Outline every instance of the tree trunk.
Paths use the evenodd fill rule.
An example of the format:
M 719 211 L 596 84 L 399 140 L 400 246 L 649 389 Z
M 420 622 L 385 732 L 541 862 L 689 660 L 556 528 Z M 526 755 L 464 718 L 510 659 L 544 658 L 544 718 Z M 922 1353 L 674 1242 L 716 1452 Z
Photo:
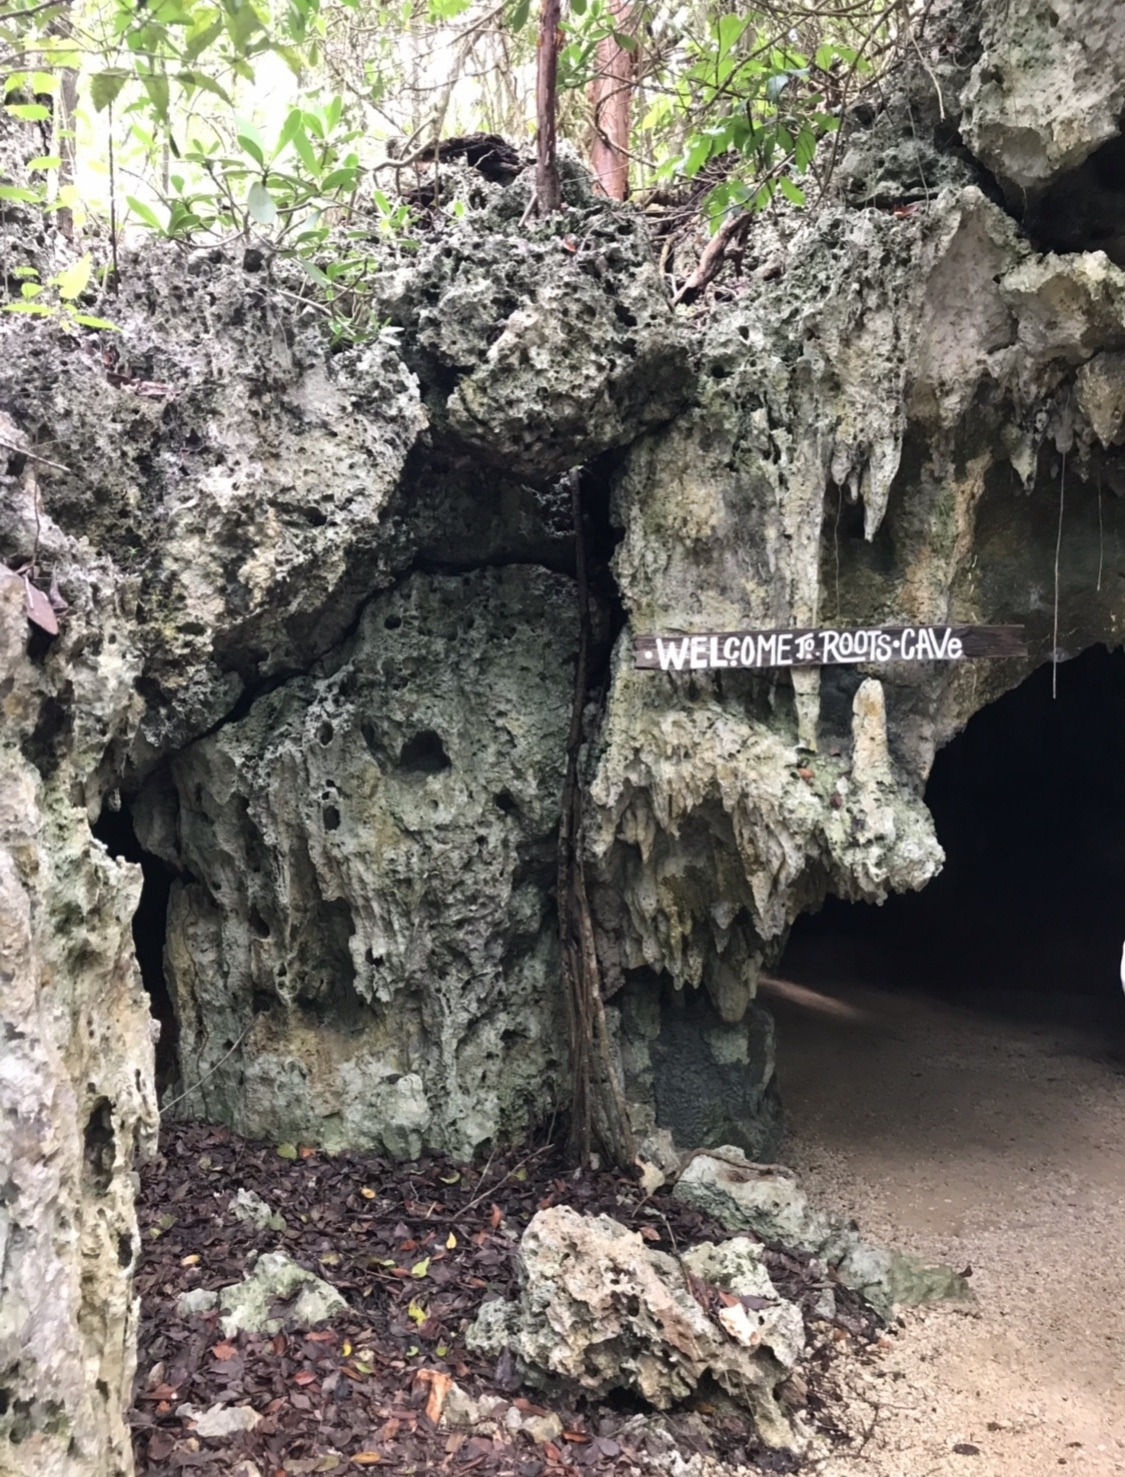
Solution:
M 537 96 L 537 120 L 538 126 L 536 184 L 536 194 L 539 213 L 545 215 L 561 209 L 561 188 L 557 159 L 557 72 L 560 41 L 561 0 L 543 0 L 540 16 L 538 45 Z
M 611 9 L 615 34 L 606 35 L 598 45 L 596 60 L 596 75 L 590 86 L 590 100 L 593 111 L 593 138 L 591 148 L 591 162 L 596 190 L 612 199 L 623 200 L 629 195 L 628 152 L 631 107 L 635 73 L 634 54 L 617 40 L 617 34 L 628 31 L 631 23 L 631 7 L 627 0 L 612 0 Z

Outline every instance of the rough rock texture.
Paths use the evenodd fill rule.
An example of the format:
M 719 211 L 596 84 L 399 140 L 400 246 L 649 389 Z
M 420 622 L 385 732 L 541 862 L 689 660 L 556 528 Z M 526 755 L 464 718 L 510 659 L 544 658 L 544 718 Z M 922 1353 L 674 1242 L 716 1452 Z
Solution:
M 32 557 L 71 607 L 61 636 L 27 635 L 19 580 L 2 578 L 0 925 L 8 1032 L 0 1080 L 13 1102 L 0 1325 L 8 1399 L 0 1429 L 19 1433 L 18 1473 L 125 1470 L 118 1411 L 129 1378 L 130 1165 L 152 1127 L 151 1047 L 128 944 L 137 873 L 92 842 L 88 824 L 116 806 L 174 878 L 164 951 L 178 1019 L 182 1106 L 273 1137 L 465 1152 L 549 1114 L 567 1091 L 554 955 L 554 842 L 576 629 L 569 509 L 557 474 L 581 464 L 596 583 L 594 677 L 609 682 L 604 714 L 587 713 L 586 867 L 614 1028 L 639 1131 L 771 1152 L 778 1132 L 771 1032 L 753 1002 L 759 968 L 779 953 L 793 918 L 829 893 L 872 900 L 926 883 L 942 860 L 920 795 L 935 752 L 979 709 L 1048 657 L 1119 639 L 1125 614 L 1115 550 L 1125 533 L 1125 298 L 1120 7 L 1067 0 L 945 0 L 886 102 L 853 116 L 833 201 L 761 228 L 779 271 L 692 321 L 672 311 L 635 215 L 591 198 L 570 171 L 565 216 L 521 228 L 527 185 L 479 187 L 463 220 L 386 263 L 377 308 L 398 329 L 361 349 L 330 353 L 317 316 L 275 290 L 290 279 L 256 255 L 151 247 L 125 260 L 112 340 L 4 321 L 0 558 L 13 571 Z M 1029 660 L 945 666 L 923 663 L 763 676 L 635 673 L 628 654 L 634 632 L 945 621 L 1024 623 Z M 30 1127 L 43 1119 L 58 1148 L 44 1160 Z M 621 535 L 609 598 L 610 519 Z M 28 247 L 54 262 L 55 234 Z
M 218 1298 L 223 1332 L 229 1338 L 240 1331 L 273 1334 L 288 1326 L 306 1329 L 347 1310 L 347 1302 L 330 1284 L 301 1267 L 284 1253 L 275 1252 L 261 1255 L 244 1281 L 222 1289 Z
M 1066 171 L 1079 167 L 1098 146 L 1118 136 L 1125 103 L 1125 14 L 1115 0 L 1009 0 L 1006 4 L 984 5 L 981 29 L 982 52 L 963 95 L 962 133 L 972 154 L 1011 190 L 1033 198 Z
M 790 1307 L 762 1327 L 756 1341 L 711 1320 L 694 1297 L 676 1259 L 648 1247 L 641 1236 L 606 1216 L 586 1217 L 566 1206 L 537 1213 L 520 1240 L 521 1293 L 517 1304 L 487 1303 L 467 1335 L 471 1345 L 497 1354 L 511 1348 L 521 1372 L 529 1381 L 561 1381 L 600 1397 L 614 1390 L 630 1391 L 661 1410 L 690 1396 L 706 1375 L 751 1411 L 764 1441 L 776 1447 L 798 1447 L 801 1441 L 777 1403 L 775 1392 L 800 1351 L 800 1310 Z M 739 1278 L 732 1255 L 746 1277 L 745 1258 L 736 1250 L 714 1267 L 720 1277 Z M 762 1268 L 754 1279 L 755 1294 L 778 1297 Z M 701 1258 L 698 1266 L 711 1270 L 714 1261 Z
M 70 583 L 75 621 L 47 657 L 30 658 L 23 583 L 0 582 L 0 1098 L 0 1428 L 0 1469 L 14 1477 L 117 1477 L 133 1470 L 123 1411 L 131 1393 L 137 1309 L 130 1281 L 138 1250 L 132 1169 L 155 1129 L 152 1040 L 147 1006 L 133 956 L 129 922 L 140 890 L 139 868 L 112 860 L 90 838 L 83 801 L 107 729 L 133 705 L 124 600 L 103 562 Z M 118 635 L 100 651 L 84 637 L 94 624 Z M 73 698 L 76 720 L 63 737 L 57 729 Z M 55 766 L 50 753 L 62 742 L 67 758 Z
M 896 1303 L 919 1304 L 941 1300 L 972 1298 L 967 1282 L 948 1267 L 921 1268 L 898 1253 L 872 1247 L 861 1240 L 856 1225 L 814 1208 L 789 1171 L 764 1172 L 746 1160 L 737 1149 L 725 1147 L 715 1156 L 700 1154 L 690 1161 L 672 1193 L 705 1211 L 733 1231 L 749 1230 L 764 1241 L 810 1252 L 828 1264 L 845 1285 L 859 1292 L 886 1317 Z
M 188 748 L 170 767 L 171 787 L 151 787 L 137 810 L 143 842 L 186 872 L 172 888 L 166 966 L 180 1024 L 182 1057 L 211 1074 L 188 1099 L 188 1110 L 273 1139 L 312 1138 L 330 1148 L 377 1145 L 406 1158 L 437 1144 L 468 1156 L 486 1139 L 527 1126 L 559 1077 L 561 1001 L 548 903 L 570 699 L 567 658 L 575 646 L 577 617 L 570 580 L 532 566 L 512 566 L 458 576 L 412 577 L 368 605 L 355 635 L 322 675 L 292 682 L 258 700 L 245 719 Z M 239 1039 L 245 1043 L 226 1069 L 218 1064 Z

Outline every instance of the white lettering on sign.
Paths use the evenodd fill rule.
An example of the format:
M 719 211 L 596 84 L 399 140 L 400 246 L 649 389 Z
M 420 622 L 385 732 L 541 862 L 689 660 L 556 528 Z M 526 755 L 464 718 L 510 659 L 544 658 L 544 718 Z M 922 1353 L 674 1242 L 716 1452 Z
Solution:
M 678 641 L 666 638 L 656 637 L 656 644 L 660 668 L 666 671 L 671 667 L 679 670 L 683 668 L 689 649 L 689 640 L 685 637 Z
M 1026 655 L 1020 627 L 907 626 L 833 630 L 759 631 L 637 637 L 634 643 L 636 667 L 671 672 L 738 669 L 748 670 L 838 664 L 966 660 L 987 657 L 1018 657 Z

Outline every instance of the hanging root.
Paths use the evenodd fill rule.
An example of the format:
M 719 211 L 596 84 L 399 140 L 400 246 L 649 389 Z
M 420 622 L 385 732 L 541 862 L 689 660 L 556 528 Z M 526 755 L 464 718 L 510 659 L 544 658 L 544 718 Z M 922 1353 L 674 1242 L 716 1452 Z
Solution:
M 596 1143 L 611 1162 L 624 1169 L 633 1167 L 635 1148 L 622 1088 L 618 1078 L 601 984 L 601 975 L 583 865 L 582 787 L 578 764 L 582 737 L 582 714 L 586 699 L 590 634 L 586 567 L 579 476 L 569 473 L 576 544 L 577 593 L 580 613 L 580 631 L 559 834 L 557 895 L 563 991 L 566 1004 L 572 1083 L 569 1151 L 581 1165 L 589 1165 Z

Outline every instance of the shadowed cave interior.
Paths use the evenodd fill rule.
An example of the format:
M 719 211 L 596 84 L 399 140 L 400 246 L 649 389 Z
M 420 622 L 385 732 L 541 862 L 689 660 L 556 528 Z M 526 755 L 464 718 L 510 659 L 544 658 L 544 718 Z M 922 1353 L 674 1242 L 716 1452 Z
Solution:
M 963 1006 L 1015 1019 L 1097 1023 L 1109 1054 L 1125 1047 L 1125 1005 L 1120 978 L 1125 912 L 1125 651 L 1097 646 L 1057 668 L 1057 697 L 1052 696 L 1052 667 L 1042 665 L 1019 686 L 981 710 L 936 758 L 925 793 L 947 861 L 941 874 L 920 893 L 891 897 L 881 906 L 828 901 L 820 913 L 799 919 L 775 974 L 827 993 L 852 986 L 923 992 Z

